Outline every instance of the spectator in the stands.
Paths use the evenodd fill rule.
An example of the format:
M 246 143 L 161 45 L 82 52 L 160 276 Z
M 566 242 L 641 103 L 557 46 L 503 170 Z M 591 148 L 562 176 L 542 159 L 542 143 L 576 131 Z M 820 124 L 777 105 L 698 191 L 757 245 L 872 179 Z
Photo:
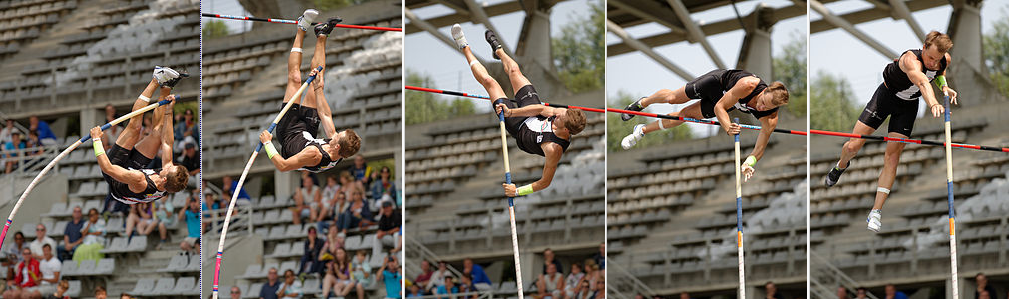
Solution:
M 371 266 L 366 254 L 366 250 L 358 250 L 355 255 L 351 264 L 352 270 L 352 282 L 354 283 L 358 299 L 363 299 L 365 294 L 365 287 L 372 284 Z
M 340 173 L 340 192 L 343 192 L 346 198 L 352 198 L 353 192 L 359 188 L 362 190 L 365 188 L 361 181 L 355 179 L 351 172 L 345 170 Z
M 555 265 L 556 268 L 559 273 L 563 274 L 563 266 L 559 260 L 557 260 L 555 254 L 552 249 L 548 248 L 543 251 L 544 260 L 543 273 L 546 273 L 547 265 L 551 264 Z
M 12 134 L 11 140 L 5 143 L 4 150 L 7 153 L 4 155 L 7 160 L 5 164 L 5 173 L 11 173 L 14 169 L 18 167 L 18 162 L 17 157 L 21 155 L 17 151 L 27 148 L 27 144 L 21 137 L 21 133 L 18 131 L 14 131 Z
M 371 167 L 367 165 L 365 157 L 359 153 L 355 158 L 354 163 L 351 168 L 351 172 L 354 179 L 361 182 L 366 186 L 370 183 Z
M 345 235 L 339 232 L 335 229 L 331 229 L 327 231 L 327 235 L 321 251 L 319 257 L 319 261 L 324 262 L 332 259 L 336 252 L 338 248 L 344 248 L 344 243 Z
M 29 117 L 29 131 L 36 131 L 40 140 L 44 143 L 49 144 L 53 144 L 58 143 L 56 136 L 50 128 L 49 124 L 47 122 L 39 120 L 37 116 L 33 115 Z
M 115 125 L 117 126 L 112 126 L 104 131 L 104 135 L 102 137 L 103 146 L 104 146 L 106 150 L 110 149 L 112 145 L 114 145 L 122 129 L 119 125 Z M 104 107 L 105 119 L 106 124 L 116 119 L 116 109 L 112 104 L 108 104 Z
M 15 266 L 19 263 L 23 261 L 23 256 L 21 255 L 22 249 L 27 249 L 28 247 L 25 242 L 26 240 L 22 232 L 18 231 L 14 233 L 14 246 L 8 247 L 4 252 L 3 266 L 7 269 L 6 274 L 6 281 L 13 281 L 15 273 Z
M 65 279 L 61 279 L 56 285 L 55 292 L 45 294 L 40 298 L 45 299 L 72 299 L 64 294 L 69 290 L 69 281 Z
M 9 118 L 5 122 L 5 127 L 2 129 L 0 129 L 0 144 L 4 144 L 12 139 L 12 133 L 18 130 L 14 125 L 15 121 Z
M 3 298 L 20 298 L 27 290 L 27 289 L 38 285 L 41 277 L 40 267 L 40 263 L 33 255 L 30 249 L 26 248 L 22 250 L 23 261 L 17 264 L 15 272 L 15 279 L 7 281 L 8 288 L 3 294 Z
M 987 290 L 982 290 L 978 296 L 978 299 L 992 299 L 992 297 L 988 291 Z
M 325 275 L 322 282 L 322 288 L 324 296 L 328 296 L 331 289 L 337 297 L 344 297 L 354 288 L 354 282 L 351 278 L 351 259 L 344 248 L 338 248 L 333 255 L 333 259 L 326 262 L 326 268 Z
M 181 242 L 180 246 L 183 251 L 187 253 L 193 253 L 198 254 L 200 249 L 201 220 L 200 219 L 200 207 L 198 199 L 192 198 L 188 201 L 187 208 L 184 213 L 180 213 L 178 217 L 180 222 L 184 220 L 187 227 L 187 237 Z
M 382 201 L 380 214 L 380 218 L 378 222 L 378 230 L 375 235 L 375 239 L 373 243 L 372 255 L 379 255 L 382 251 L 383 245 L 387 245 L 397 247 L 397 242 L 400 240 L 398 236 L 400 231 L 400 227 L 402 223 L 402 219 L 399 210 L 394 208 L 394 205 L 390 199 L 386 201 Z
M 21 294 L 23 297 L 27 296 L 27 298 L 41 298 L 45 294 L 54 294 L 57 290 L 57 284 L 59 281 L 62 264 L 59 259 L 55 257 L 52 247 L 47 244 L 43 246 L 43 257 L 39 262 L 39 268 L 41 275 L 38 286 L 30 288 Z
M 278 299 L 278 292 L 280 288 L 281 283 L 278 278 L 278 269 L 271 267 L 268 271 L 267 280 L 262 286 L 259 293 L 259 299 Z
M 105 288 L 105 287 L 99 285 L 95 287 L 94 291 L 94 295 L 96 299 L 107 299 L 107 292 Z
M 339 190 L 341 186 L 338 180 L 338 176 L 326 176 L 326 184 L 323 188 L 322 193 L 322 197 L 324 201 L 334 201 Z
M 38 137 L 37 132 L 33 131 L 28 132 L 28 137 L 26 141 L 26 148 L 35 150 L 30 150 L 25 153 L 29 157 L 34 157 L 41 156 L 44 152 L 44 145 Z M 32 161 L 28 163 L 35 163 Z
M 295 274 L 293 270 L 289 269 L 284 272 L 284 280 L 277 292 L 277 296 L 281 298 L 300 298 L 303 294 L 301 281 L 297 279 Z
M 585 279 L 590 281 L 590 286 L 595 287 L 597 282 L 602 279 L 603 273 L 593 259 L 586 259 L 584 269 L 586 273 L 586 277 Z
M 680 299 L 691 299 L 689 293 L 685 292 L 681 292 L 679 296 Z
M 885 299 L 907 299 L 908 297 L 906 294 L 900 291 L 896 290 L 896 289 L 895 285 L 891 284 L 886 284 L 885 287 Z
M 200 171 L 200 152 L 195 142 L 185 142 L 182 156 L 178 159 L 179 161 L 179 165 L 185 166 L 189 170 L 189 174 L 193 176 L 197 175 Z
M 233 180 L 233 178 L 229 176 L 224 176 L 222 179 L 222 188 L 225 193 L 234 195 L 233 190 L 237 188 L 238 182 Z M 241 199 L 251 200 L 251 196 L 248 194 L 244 187 L 238 191 L 238 198 Z
M 765 284 L 765 298 L 768 299 L 783 299 L 782 295 L 777 292 L 777 289 L 775 284 L 771 281 L 767 281 Z
M 35 234 L 36 232 L 36 238 L 29 245 L 30 250 L 31 248 L 32 253 L 37 260 L 41 260 L 43 257 L 43 249 L 44 245 L 48 245 L 52 248 L 55 248 L 57 244 L 55 240 L 51 238 L 46 235 L 47 231 L 46 227 L 42 223 L 36 224 Z
M 459 293 L 458 287 L 455 283 L 454 278 L 450 275 L 445 275 L 442 284 L 438 286 L 434 293 L 437 295 L 444 295 L 455 294 Z M 448 299 L 453 297 L 447 296 L 437 297 L 440 299 Z
M 308 227 L 308 236 L 303 245 L 303 255 L 301 258 L 298 273 L 299 275 L 303 273 L 320 273 L 322 269 L 322 265 L 319 260 L 320 254 L 324 245 L 324 241 L 318 235 L 316 227 Z
M 167 243 L 168 239 L 168 228 L 175 228 L 178 222 L 174 214 L 175 213 L 174 206 L 171 199 L 168 197 L 161 199 L 161 203 L 156 205 L 155 215 L 157 219 L 157 224 L 159 233 L 160 241 L 156 248 L 159 249 Z
M 379 172 L 379 177 L 371 182 L 371 194 L 373 202 L 392 201 L 397 201 L 397 190 L 394 182 L 392 178 L 392 172 L 390 168 L 384 165 Z
M 76 249 L 83 241 L 83 236 L 81 231 L 85 222 L 83 218 L 82 207 L 74 205 L 73 207 L 72 218 L 67 224 L 64 230 L 63 245 L 59 245 L 57 250 L 59 259 L 64 260 L 70 259 Z
M 174 130 L 174 135 L 176 143 L 174 148 L 181 149 L 183 142 L 192 142 L 198 144 L 199 136 L 198 126 L 197 126 L 194 113 L 192 109 L 187 108 L 183 114 L 183 120 L 176 123 Z
M 463 274 L 460 278 L 460 282 L 458 286 L 459 290 L 459 293 L 475 293 L 480 291 L 474 287 L 474 283 L 473 285 L 472 275 L 468 274 Z M 477 299 L 476 293 L 472 295 L 462 297 L 464 298 L 471 299 Z
M 230 289 L 229 298 L 234 299 L 240 299 L 241 297 L 241 290 L 240 288 L 236 286 L 232 286 Z
M 569 293 L 566 298 L 571 299 L 585 299 L 590 298 L 592 293 L 592 289 L 589 280 L 584 279 L 574 288 L 573 292 Z
M 386 292 L 386 298 L 402 298 L 402 278 L 397 259 L 394 254 L 390 254 L 386 259 L 382 266 L 378 271 L 382 276 Z
M 605 269 L 605 258 L 606 254 L 605 243 L 600 243 L 598 252 L 594 255 L 593 259 L 594 259 L 597 265 L 599 265 L 600 269 Z
M 589 297 L 589 298 L 594 299 L 604 299 L 605 297 L 605 290 L 606 292 L 605 283 L 605 279 L 600 279 L 595 282 L 595 286 L 592 289 L 592 293 Z
M 318 228 L 323 231 L 329 231 L 329 228 L 334 225 L 336 218 L 346 207 L 346 197 L 343 192 L 340 192 L 340 185 L 336 181 L 336 177 L 331 176 L 327 178 L 327 186 L 323 189 L 322 196 L 322 206 L 316 220 Z
M 363 200 L 363 189 L 354 189 L 352 199 L 346 210 L 337 218 L 337 227 L 342 233 L 346 234 L 347 230 L 362 227 L 366 227 L 372 224 L 372 214 L 367 204 Z
M 425 287 L 425 293 L 433 294 L 437 292 L 438 287 L 444 286 L 445 281 L 445 277 L 448 277 L 452 275 L 450 271 L 447 268 L 447 264 L 443 261 L 437 261 L 438 269 L 433 272 L 431 276 L 430 281 Z
M 103 256 L 100 250 L 104 249 L 105 236 L 105 221 L 101 219 L 97 209 L 91 208 L 88 213 L 88 219 L 81 231 L 85 234 L 83 243 L 76 248 L 72 260 L 79 263 L 85 260 L 100 260 Z
M 839 286 L 836 291 L 836 296 L 837 294 L 838 299 L 850 299 L 850 296 L 849 296 L 846 288 L 842 286 Z
M 420 297 L 424 295 L 421 291 L 421 287 L 416 284 L 412 284 L 408 293 L 406 297 L 411 298 Z
M 157 220 L 154 216 L 154 211 L 152 203 L 139 203 L 131 206 L 131 211 L 126 221 L 125 233 L 128 238 L 132 238 L 134 230 L 135 229 L 137 234 L 145 236 L 150 234 L 157 226 Z
M 866 288 L 864 287 L 857 287 L 856 290 L 855 299 L 864 299 L 868 298 L 867 292 L 868 292 Z
M 423 259 L 420 264 L 421 273 L 417 275 L 413 282 L 415 285 L 419 285 L 421 289 L 427 289 L 428 285 L 431 281 L 432 276 L 434 272 L 429 261 Z
M 464 260 L 464 273 L 472 276 L 474 286 L 479 290 L 483 291 L 487 291 L 491 289 L 491 282 L 488 276 L 480 265 L 474 263 L 469 257 Z
M 997 292 L 993 286 L 989 282 L 985 274 L 980 272 L 975 275 L 976 288 L 975 291 L 975 298 L 980 298 L 980 293 L 983 291 L 988 291 L 988 295 L 989 295 L 991 299 L 998 299 Z
M 546 264 L 547 270 L 546 274 L 541 274 L 536 282 L 537 292 L 533 297 L 537 299 L 549 298 L 556 299 L 564 298 L 564 279 L 563 275 L 557 271 L 556 265 L 552 264 Z
M 585 280 L 585 274 L 582 270 L 581 266 L 577 263 L 572 263 L 570 272 L 565 279 L 565 289 L 564 289 L 566 297 L 571 296 L 576 293 L 575 290 L 580 284 L 581 286 L 581 281 Z
M 311 220 L 316 212 L 316 208 L 312 206 L 321 198 L 321 193 L 319 189 L 307 175 L 303 172 L 301 180 L 302 184 L 296 191 L 293 196 L 294 202 L 294 207 L 290 208 L 292 213 L 294 224 L 301 224 L 301 219 L 304 218 Z

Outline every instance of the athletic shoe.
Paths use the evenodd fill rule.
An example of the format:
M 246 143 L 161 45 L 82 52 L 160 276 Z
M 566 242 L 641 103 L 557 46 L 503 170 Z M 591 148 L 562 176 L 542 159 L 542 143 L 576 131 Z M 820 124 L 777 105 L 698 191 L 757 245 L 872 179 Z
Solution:
M 343 20 L 338 17 L 333 17 L 326 22 L 317 24 L 314 28 L 315 34 L 321 37 L 329 35 L 336 26 L 338 24 Z
M 458 23 L 457 23 L 452 26 L 451 31 L 452 36 L 456 43 L 459 49 L 461 50 L 468 46 L 468 42 L 467 42 L 461 27 Z
M 621 146 L 626 150 L 627 150 L 634 146 L 644 135 L 643 128 L 646 126 L 643 124 L 637 124 L 633 129 L 631 134 L 623 138 L 621 142 Z
M 850 161 L 848 161 L 844 169 L 840 169 L 836 166 L 830 169 L 830 170 L 825 178 L 825 184 L 827 187 L 831 187 L 837 183 L 841 175 L 850 165 Z
M 867 218 L 867 229 L 875 232 L 879 232 L 881 225 L 881 210 L 874 209 L 870 211 L 870 212 Z
M 311 9 L 307 9 L 303 14 L 303 15 L 298 18 L 297 23 L 298 28 L 303 31 L 308 32 L 312 25 L 315 19 L 319 14 L 318 10 Z
M 500 57 L 496 54 L 496 50 L 502 48 L 502 46 L 498 38 L 494 32 L 490 30 L 486 30 L 485 34 L 485 38 L 486 40 L 490 45 L 492 49 L 493 58 L 499 60 L 500 60 Z
M 153 72 L 153 77 L 158 82 L 161 87 L 174 87 L 180 80 L 184 78 L 189 77 L 189 75 L 185 73 L 180 73 L 170 68 L 166 67 L 156 66 Z
M 641 111 L 645 108 L 640 104 L 640 101 L 645 98 L 643 97 L 642 97 L 625 107 L 624 110 L 635 111 Z M 627 121 L 633 118 L 636 115 L 630 114 L 621 114 L 620 116 L 623 121 Z

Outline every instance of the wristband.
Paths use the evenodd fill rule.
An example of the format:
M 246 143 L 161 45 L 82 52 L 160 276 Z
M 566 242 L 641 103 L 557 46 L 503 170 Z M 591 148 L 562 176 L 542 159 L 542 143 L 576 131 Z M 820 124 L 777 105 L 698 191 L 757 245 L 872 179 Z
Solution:
M 142 95 L 138 96 L 138 99 L 143 100 L 141 101 L 147 102 L 149 103 L 151 99 L 149 97 Z
M 94 152 L 96 157 L 103 155 L 105 152 L 102 142 L 100 139 L 95 139 L 93 140 L 93 144 Z
M 295 47 L 291 49 L 290 52 L 295 52 L 300 53 L 304 52 L 302 50 L 302 48 L 297 48 Z
M 938 75 L 940 76 L 936 76 L 934 81 L 936 85 L 940 88 L 947 86 L 947 83 L 944 75 Z
M 268 141 L 264 143 L 264 147 L 268 156 L 270 159 L 277 154 L 277 151 L 273 145 L 272 142 Z
M 755 157 L 751 155 L 752 156 L 748 156 L 742 164 L 747 166 L 754 167 L 756 162 L 756 158 Z
M 534 192 L 533 187 L 531 184 L 529 184 L 518 188 L 517 190 L 517 194 L 520 196 L 524 196 L 530 194 Z

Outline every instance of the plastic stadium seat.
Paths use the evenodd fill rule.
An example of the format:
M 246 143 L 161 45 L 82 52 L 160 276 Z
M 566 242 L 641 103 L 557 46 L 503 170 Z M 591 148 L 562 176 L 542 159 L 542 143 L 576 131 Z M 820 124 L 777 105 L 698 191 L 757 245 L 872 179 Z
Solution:
M 287 270 L 293 270 L 296 274 L 298 271 L 298 262 L 296 261 L 286 261 L 282 263 L 281 263 L 278 269 L 278 273 L 283 273 Z
M 35 229 L 37 225 L 37 223 L 23 223 L 21 231 L 23 235 L 24 235 L 26 239 L 34 239 L 35 237 Z
M 62 239 L 62 235 L 64 234 L 66 227 L 66 225 L 70 222 L 68 221 L 59 221 L 47 230 L 49 231 L 48 236 L 52 237 L 55 239 Z
M 52 217 L 61 216 L 67 214 L 67 204 L 61 202 L 57 202 L 52 205 L 48 213 L 41 215 L 43 217 Z M 72 213 L 72 210 L 69 210 L 69 213 Z
M 78 267 L 77 272 L 82 276 L 88 276 L 93 275 L 97 266 L 96 265 L 97 262 L 93 260 L 83 260 L 85 261 L 81 261 Z
M 111 258 L 104 258 L 98 261 L 93 273 L 101 275 L 107 275 L 115 273 L 115 259 Z
M 199 293 L 196 284 L 196 277 L 180 277 L 177 282 L 176 287 L 169 293 L 179 295 L 198 295 Z
M 121 252 L 125 250 L 127 246 L 127 238 L 123 237 L 117 237 L 112 240 L 109 246 L 100 251 L 106 253 L 110 253 Z
M 272 253 L 267 255 L 270 257 L 275 257 L 273 258 L 284 256 L 289 252 L 291 251 L 291 243 L 279 243 L 281 244 L 277 244 Z
M 78 264 L 75 262 L 70 261 L 72 262 L 66 262 L 62 263 L 60 274 L 66 276 L 72 276 L 76 275 L 78 271 L 77 272 Z
M 201 265 L 200 256 L 198 255 L 194 255 L 190 256 L 189 261 L 187 265 L 184 269 L 188 272 L 198 272 L 200 269 Z
M 252 265 L 248 265 L 246 270 L 244 274 L 243 274 L 238 278 L 251 278 L 256 277 L 265 272 L 260 264 L 250 264 Z
M 249 286 L 247 291 L 243 291 L 242 296 L 242 298 L 258 298 L 261 290 L 264 283 L 254 283 Z
M 173 290 L 175 286 L 175 279 L 171 277 L 165 278 L 159 278 L 154 289 L 149 292 L 148 295 L 158 296 L 161 295 L 167 295 L 172 294 Z
M 165 268 L 159 269 L 158 272 L 175 272 L 181 270 L 186 267 L 189 261 L 187 256 L 183 255 L 173 255 L 168 264 Z
M 146 250 L 147 244 L 147 236 L 135 236 L 130 241 L 128 247 L 126 248 L 126 252 L 142 252 Z
M 151 278 L 143 278 L 138 281 L 133 290 L 129 292 L 130 294 L 144 296 L 152 293 L 155 287 L 155 280 Z

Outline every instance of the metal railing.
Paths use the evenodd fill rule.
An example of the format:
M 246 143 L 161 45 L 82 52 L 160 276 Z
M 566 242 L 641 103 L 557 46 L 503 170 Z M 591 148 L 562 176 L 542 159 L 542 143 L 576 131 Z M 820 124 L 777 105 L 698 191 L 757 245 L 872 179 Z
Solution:
M 854 294 L 858 285 L 853 279 L 838 268 L 833 265 L 825 258 L 814 251 L 809 251 L 811 264 L 816 266 L 810 268 L 811 272 L 809 278 L 811 289 L 811 294 L 815 295 L 814 298 L 831 298 L 836 296 L 833 286 L 843 287 L 848 290 L 849 294 Z M 866 292 L 867 297 L 873 299 L 879 299 L 874 295 L 868 292 Z
M 245 230 L 248 235 L 254 234 L 254 220 L 252 216 L 253 210 L 252 203 L 248 200 L 240 199 L 236 199 L 235 209 L 231 219 L 232 224 L 229 228 L 229 233 L 238 232 Z M 204 235 L 220 235 L 227 210 L 227 208 L 220 208 L 218 209 L 204 210 L 203 213 L 204 220 L 209 219 L 207 226 L 208 230 Z
M 643 294 L 647 299 L 657 295 L 654 291 L 641 281 L 635 277 L 618 263 L 607 263 L 606 273 L 607 281 L 607 293 L 613 297 L 621 299 L 633 298 L 635 294 Z
M 6 167 L 8 162 L 15 162 L 18 166 L 13 168 L 11 173 L 6 173 L 6 175 L 13 175 L 20 176 L 30 174 L 34 174 L 46 166 L 46 162 L 54 159 L 59 154 L 60 150 L 58 146 L 40 146 L 14 150 L 0 150 L 0 173 L 6 172 Z

